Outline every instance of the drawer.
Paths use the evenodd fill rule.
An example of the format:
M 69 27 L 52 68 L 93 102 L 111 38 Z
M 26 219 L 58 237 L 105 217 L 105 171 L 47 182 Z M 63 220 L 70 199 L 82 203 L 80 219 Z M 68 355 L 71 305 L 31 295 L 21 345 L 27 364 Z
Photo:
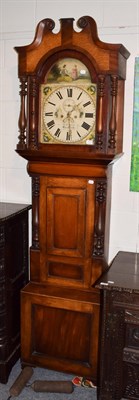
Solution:
M 125 346 L 127 347 L 134 348 L 139 350 L 139 325 L 133 324 L 126 324 L 126 329 Z
M 134 363 L 131 363 L 127 362 L 129 363 L 124 363 L 123 368 L 123 386 L 122 390 L 123 394 L 122 398 L 125 399 L 131 399 L 138 400 L 139 398 L 139 365 Z
M 137 310 L 126 309 L 125 312 L 125 347 L 128 348 L 133 348 L 137 350 L 139 350 L 139 311 Z
M 134 363 L 138 365 L 138 369 L 139 367 L 139 351 L 134 349 L 134 350 L 130 348 L 125 347 L 123 350 L 123 361 L 126 363 L 130 363 L 134 364 Z

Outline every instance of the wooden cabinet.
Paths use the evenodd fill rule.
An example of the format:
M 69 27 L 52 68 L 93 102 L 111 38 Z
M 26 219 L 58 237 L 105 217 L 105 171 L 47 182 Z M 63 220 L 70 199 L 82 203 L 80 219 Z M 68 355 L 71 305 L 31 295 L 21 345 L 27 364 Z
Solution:
M 103 308 L 101 324 L 101 340 L 100 374 L 99 397 L 100 400 L 113 400 L 130 399 L 135 400 L 139 399 L 139 254 L 124 252 L 119 252 L 112 264 L 108 272 L 102 276 L 97 286 L 102 289 L 103 301 Z
M 20 290 L 28 282 L 28 212 L 31 207 L 29 205 L 6 203 L 0 203 L 0 380 L 2 383 L 6 383 L 11 369 L 19 357 L 20 353 Z

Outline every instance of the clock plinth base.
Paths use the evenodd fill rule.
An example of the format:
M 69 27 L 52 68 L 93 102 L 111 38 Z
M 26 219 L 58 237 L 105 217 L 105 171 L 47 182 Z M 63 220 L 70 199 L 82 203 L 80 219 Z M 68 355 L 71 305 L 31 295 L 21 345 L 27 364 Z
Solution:
M 57 287 L 30 282 L 21 292 L 21 307 L 22 311 L 21 332 L 21 362 L 25 365 L 34 365 L 60 371 L 67 373 L 79 374 L 82 376 L 88 376 L 92 377 L 93 381 L 97 383 L 97 368 L 98 348 L 99 326 L 100 298 L 100 293 L 98 289 L 93 289 L 86 291 L 76 290 Z

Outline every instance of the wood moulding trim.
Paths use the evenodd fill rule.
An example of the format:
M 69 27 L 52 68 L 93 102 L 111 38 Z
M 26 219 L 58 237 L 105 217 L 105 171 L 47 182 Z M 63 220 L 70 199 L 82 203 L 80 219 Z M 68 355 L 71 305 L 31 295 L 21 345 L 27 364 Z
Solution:
M 45 57 L 55 48 L 60 47 L 62 42 L 64 47 L 79 46 L 82 50 L 82 43 L 84 43 L 84 49 L 89 53 L 98 54 L 98 62 L 99 70 L 101 71 L 110 69 L 112 73 L 117 73 L 119 66 L 120 59 L 119 54 L 122 55 L 124 60 L 129 57 L 129 53 L 123 45 L 119 44 L 115 44 L 115 45 L 103 42 L 99 39 L 97 29 L 96 23 L 94 19 L 88 16 L 83 16 L 77 21 L 77 25 L 81 30 L 80 32 L 76 32 L 73 28 L 73 24 L 74 18 L 60 19 L 60 31 L 54 35 L 53 30 L 55 26 L 55 22 L 49 18 L 41 20 L 37 26 L 35 35 L 34 40 L 30 45 L 19 47 L 15 47 L 15 51 L 20 55 L 20 59 L 21 61 L 19 71 L 20 74 L 24 73 L 25 69 L 27 73 L 32 72 L 32 65 L 36 71 L 39 61 Z M 122 74 L 125 79 L 125 70 L 123 67 Z M 65 26 L 66 28 L 68 23 L 68 35 L 67 30 L 65 35 Z M 110 56 L 111 52 L 113 53 L 112 57 Z M 26 56 L 26 63 L 25 60 L 25 54 Z M 86 41 L 84 39 L 86 35 Z
M 29 162 L 27 168 L 28 174 L 31 175 L 35 173 L 37 173 L 43 175 L 49 174 L 54 175 L 52 174 L 58 175 L 63 174 L 61 175 L 68 176 L 84 176 L 89 178 L 94 177 L 102 177 L 106 178 L 106 172 L 107 168 L 106 167 L 101 165 L 96 165 L 94 168 L 94 165 L 70 164 L 63 163 L 59 164 L 55 163 L 51 164 L 49 163 Z

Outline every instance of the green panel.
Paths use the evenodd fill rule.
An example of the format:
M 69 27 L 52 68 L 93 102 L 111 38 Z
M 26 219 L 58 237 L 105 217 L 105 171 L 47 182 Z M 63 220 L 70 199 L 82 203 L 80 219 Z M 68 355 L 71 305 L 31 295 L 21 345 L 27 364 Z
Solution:
M 130 183 L 130 190 L 135 192 L 139 192 L 139 57 L 138 57 L 136 58 L 135 59 L 135 67 L 134 86 L 134 96 L 133 115 L 133 126 L 132 131 L 133 129 L 132 136 L 132 147 L 131 164 Z

